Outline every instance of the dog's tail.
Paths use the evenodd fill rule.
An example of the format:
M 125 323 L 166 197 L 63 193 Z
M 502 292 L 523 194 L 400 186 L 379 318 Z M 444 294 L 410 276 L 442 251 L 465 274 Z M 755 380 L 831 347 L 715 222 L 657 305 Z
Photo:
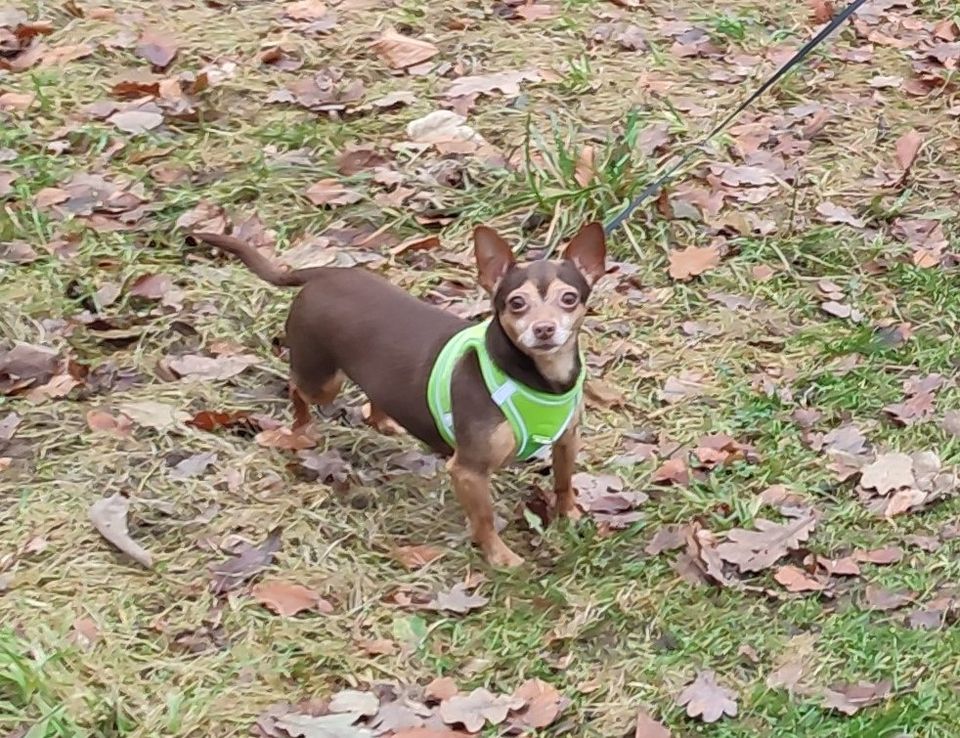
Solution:
M 292 270 L 284 269 L 271 261 L 251 245 L 234 237 L 208 232 L 190 233 L 190 235 L 213 246 L 236 256 L 255 274 L 272 285 L 284 287 L 294 287 L 304 285 L 319 273 L 323 268 Z

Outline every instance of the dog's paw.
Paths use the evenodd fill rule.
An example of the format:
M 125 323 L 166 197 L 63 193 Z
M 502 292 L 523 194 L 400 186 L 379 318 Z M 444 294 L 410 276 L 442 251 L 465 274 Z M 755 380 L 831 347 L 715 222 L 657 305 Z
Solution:
M 570 508 L 558 510 L 558 514 L 560 518 L 566 519 L 575 524 L 582 520 L 584 516 L 584 514 L 579 507 L 574 504 L 569 507 Z
M 524 559 L 509 549 L 500 539 L 485 549 L 485 558 L 490 565 L 497 568 L 516 568 L 524 563 Z
M 399 435 L 405 433 L 405 429 L 394 420 L 388 416 L 384 414 L 370 403 L 367 403 L 362 407 L 361 412 L 364 422 L 370 427 L 384 435 Z

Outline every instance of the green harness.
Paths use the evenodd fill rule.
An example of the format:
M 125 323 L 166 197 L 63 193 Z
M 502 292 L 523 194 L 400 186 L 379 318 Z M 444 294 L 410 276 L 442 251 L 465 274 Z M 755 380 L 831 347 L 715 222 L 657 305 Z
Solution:
M 431 371 L 428 383 L 428 405 L 441 435 L 450 446 L 455 448 L 451 390 L 452 373 L 460 360 L 469 350 L 476 353 L 484 380 L 493 401 L 498 406 L 513 430 L 516 441 L 516 458 L 525 461 L 555 442 L 565 431 L 580 406 L 585 373 L 583 365 L 574 387 L 560 395 L 535 390 L 511 378 L 493 362 L 487 350 L 485 339 L 488 321 L 467 328 L 453 336 L 442 349 Z

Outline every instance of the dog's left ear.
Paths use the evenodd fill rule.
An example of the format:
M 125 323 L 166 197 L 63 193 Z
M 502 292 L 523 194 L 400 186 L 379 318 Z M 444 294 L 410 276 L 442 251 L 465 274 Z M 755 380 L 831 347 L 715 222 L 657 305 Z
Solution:
M 478 226 L 474 231 L 474 249 L 478 272 L 479 281 L 482 287 L 491 295 L 495 292 L 500 282 L 515 262 L 512 251 L 508 243 L 491 228 L 484 226 Z
M 605 261 L 606 250 L 604 229 L 600 223 L 595 222 L 583 226 L 570 242 L 563 253 L 566 260 L 571 260 L 592 287 L 604 274 L 606 270 Z

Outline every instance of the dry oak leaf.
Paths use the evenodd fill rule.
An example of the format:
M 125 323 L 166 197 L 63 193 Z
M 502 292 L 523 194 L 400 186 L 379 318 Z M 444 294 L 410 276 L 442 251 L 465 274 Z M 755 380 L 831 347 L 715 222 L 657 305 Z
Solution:
M 284 5 L 281 12 L 285 16 L 293 20 L 304 21 L 314 21 L 324 17 L 327 12 L 326 6 L 318 0 L 298 0 L 300 1 L 289 3 Z
M 98 500 L 91 505 L 88 514 L 90 520 L 99 533 L 119 550 L 132 558 L 146 568 L 152 568 L 152 557 L 150 553 L 131 538 L 128 531 L 127 516 L 129 509 L 129 499 L 119 494 L 115 494 L 110 497 Z
M 285 734 L 297 738 L 373 738 L 373 733 L 368 729 L 354 725 L 359 716 L 351 713 L 337 713 L 320 716 L 315 716 L 293 713 L 276 718 L 276 726 L 282 729 Z
M 231 557 L 211 567 L 212 580 L 211 589 L 214 594 L 222 595 L 239 586 L 246 580 L 254 576 L 272 562 L 274 553 L 281 548 L 281 534 L 279 529 L 273 529 L 259 546 L 247 546 L 241 550 L 239 554 Z
M 336 207 L 355 203 L 363 199 L 363 195 L 346 187 L 335 178 L 321 179 L 309 187 L 305 192 L 306 196 L 314 205 Z
M 369 46 L 393 69 L 402 69 L 416 65 L 426 61 L 439 53 L 439 49 L 432 43 L 423 40 L 405 36 L 392 29 L 387 29 L 379 38 Z
M 623 407 L 627 405 L 627 399 L 625 393 L 613 386 L 598 379 L 591 378 L 586 380 L 584 387 L 584 395 L 587 403 L 594 407 L 608 408 Z
M 520 94 L 520 86 L 523 81 L 536 82 L 541 81 L 542 75 L 536 70 L 502 72 L 484 75 L 466 76 L 455 79 L 444 94 L 445 98 L 455 98 L 478 94 L 491 94 L 498 90 L 508 97 L 514 97 Z
M 142 109 L 132 109 L 115 112 L 106 120 L 122 131 L 132 134 L 140 134 L 155 129 L 163 123 L 163 115 L 158 110 Z
M 424 699 L 430 702 L 441 702 L 459 694 L 459 690 L 453 678 L 449 677 L 436 677 L 424 688 Z
M 670 483 L 685 486 L 689 483 L 689 469 L 685 459 L 678 456 L 664 462 L 653 474 L 651 478 L 651 483 Z
M 896 140 L 896 157 L 898 165 L 904 170 L 904 174 L 908 173 L 916 159 L 923 142 L 921 135 L 916 130 L 912 129 Z
M 640 710 L 637 716 L 633 738 L 672 738 L 671 733 L 667 728 L 653 718 L 645 710 Z
M 860 483 L 863 488 L 876 490 L 877 494 L 882 495 L 903 488 L 912 487 L 916 485 L 913 467 L 913 459 L 909 455 L 897 452 L 878 455 L 876 460 L 862 468 Z
M 177 427 L 189 420 L 191 416 L 187 413 L 182 411 L 174 405 L 150 400 L 126 403 L 119 406 L 119 411 L 138 425 L 162 431 L 166 431 Z
M 256 443 L 262 447 L 289 450 L 301 450 L 316 446 L 316 440 L 307 434 L 305 429 L 292 429 L 284 427 L 263 430 L 255 436 Z
M 168 34 L 157 29 L 145 29 L 139 37 L 135 50 L 136 54 L 147 61 L 157 69 L 164 69 L 172 62 L 177 53 L 178 47 L 176 41 Z
M 903 550 L 897 546 L 892 546 L 883 548 L 866 551 L 858 551 L 853 554 L 855 560 L 861 563 L 871 563 L 877 565 L 888 565 L 897 563 L 903 559 Z
M 686 707 L 686 712 L 689 717 L 699 718 L 708 724 L 718 721 L 725 715 L 735 717 L 738 711 L 735 693 L 717 684 L 715 672 L 707 670 L 698 673 L 696 680 L 685 688 L 677 699 L 677 704 Z
M 702 382 L 703 375 L 695 372 L 685 370 L 677 377 L 668 377 L 665 381 L 663 387 L 658 393 L 659 399 L 669 404 L 675 404 L 687 399 L 699 397 L 704 394 L 705 386 Z
M 826 583 L 810 575 L 801 568 L 791 565 L 779 567 L 774 576 L 775 580 L 782 585 L 790 592 L 797 593 L 817 591 L 823 591 L 826 587 Z
M 467 695 L 456 695 L 445 700 L 441 703 L 439 711 L 442 720 L 449 725 L 461 724 L 471 733 L 479 732 L 487 722 L 495 726 L 503 722 L 511 710 L 519 709 L 525 703 L 522 699 L 500 695 L 495 695 L 483 688 L 477 688 Z
M 438 559 L 444 555 L 444 550 L 428 545 L 409 545 L 397 547 L 393 551 L 393 557 L 403 565 L 407 570 L 416 570 L 421 568 Z
M 827 0 L 808 0 L 811 12 L 813 22 L 819 25 L 827 23 L 832 19 L 835 11 L 832 3 Z
M 717 547 L 717 552 L 723 560 L 736 565 L 741 572 L 756 572 L 767 568 L 794 549 L 809 537 L 816 525 L 816 515 L 810 514 L 802 518 L 782 525 L 760 517 L 755 521 L 756 531 L 744 529 L 733 529 L 727 533 L 727 540 Z
M 846 224 L 855 227 L 860 228 L 864 227 L 865 223 L 854 215 L 849 209 L 828 201 L 819 204 L 816 209 L 818 213 L 822 215 L 828 223 L 841 224 Z
M 523 683 L 513 694 L 514 698 L 521 699 L 527 706 L 517 718 L 520 723 L 536 730 L 547 727 L 555 721 L 568 702 L 552 685 L 537 678 L 533 678 Z
M 130 434 L 133 423 L 127 416 L 121 415 L 116 417 L 106 412 L 98 410 L 89 410 L 86 415 L 87 424 L 92 431 L 112 433 L 119 436 L 126 436 Z
M 705 247 L 693 247 L 671 252 L 669 256 L 669 274 L 672 279 L 684 281 L 688 280 L 705 272 L 719 265 L 720 261 L 720 252 L 716 246 L 707 246 Z
M 350 689 L 340 691 L 331 698 L 329 705 L 330 711 L 336 713 L 350 713 L 362 716 L 369 717 L 376 715 L 380 708 L 380 699 L 373 693 Z
M 0 110 L 27 110 L 37 97 L 33 93 L 25 93 L 7 92 L 0 95 Z
M 867 609 L 881 611 L 888 611 L 898 609 L 903 607 L 910 603 L 914 597 L 913 593 L 905 591 L 891 591 L 872 584 L 867 586 L 864 596 L 864 603 Z
M 225 380 L 238 375 L 250 367 L 259 363 L 259 358 L 249 354 L 238 354 L 227 356 L 211 357 L 192 354 L 186 354 L 169 360 L 167 364 L 173 371 L 183 379 L 192 381 L 213 380 Z
M 306 610 L 316 609 L 324 613 L 331 613 L 333 609 L 332 605 L 313 590 L 304 586 L 279 580 L 270 580 L 259 583 L 251 589 L 251 594 L 256 600 L 271 610 L 284 617 L 290 617 Z
M 836 685 L 831 689 L 825 690 L 823 706 L 827 708 L 836 710 L 847 715 L 853 715 L 864 707 L 870 706 L 880 702 L 890 695 L 892 683 L 887 679 L 876 683 L 860 682 L 858 684 Z
M 448 590 L 437 592 L 434 597 L 426 606 L 429 609 L 452 612 L 460 614 L 464 614 L 484 606 L 490 598 L 468 592 L 466 584 L 460 583 Z

